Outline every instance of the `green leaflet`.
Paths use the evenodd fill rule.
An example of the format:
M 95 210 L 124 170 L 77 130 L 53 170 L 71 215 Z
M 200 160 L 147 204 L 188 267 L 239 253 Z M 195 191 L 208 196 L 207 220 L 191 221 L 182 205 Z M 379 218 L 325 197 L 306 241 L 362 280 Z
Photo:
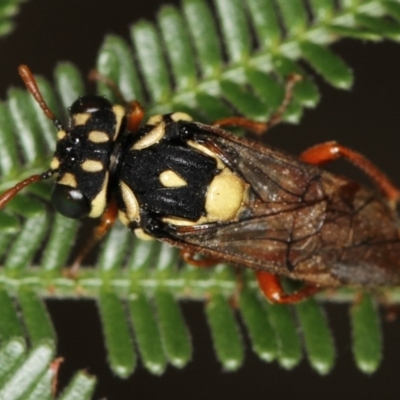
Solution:
M 0 36 L 4 36 L 12 32 L 15 28 L 14 23 L 12 19 L 18 12 L 20 8 L 20 4 L 24 2 L 24 0 L 3 0 L 0 5 Z

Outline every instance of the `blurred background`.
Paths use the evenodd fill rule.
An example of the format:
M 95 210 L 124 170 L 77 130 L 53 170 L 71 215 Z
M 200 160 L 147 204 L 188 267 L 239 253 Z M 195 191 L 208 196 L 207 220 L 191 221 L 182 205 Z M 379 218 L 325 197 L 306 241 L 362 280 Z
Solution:
M 112 375 L 107 366 L 96 307 L 92 301 L 52 301 L 48 304 L 59 338 L 59 354 L 65 358 L 61 371 L 61 383 L 69 380 L 76 369 L 84 369 L 98 376 L 99 380 L 95 398 L 122 399 L 153 399 L 162 397 L 167 399 L 242 398 L 274 397 L 299 399 L 336 398 L 389 399 L 398 398 L 400 368 L 400 320 L 390 323 L 383 322 L 384 348 L 385 357 L 381 367 L 373 376 L 365 376 L 355 368 L 352 359 L 348 317 L 349 307 L 333 305 L 327 306 L 327 314 L 334 332 L 338 353 L 336 368 L 328 377 L 320 377 L 304 361 L 292 371 L 285 371 L 274 363 L 268 364 L 259 361 L 248 349 L 244 366 L 235 373 L 223 372 L 214 355 L 201 303 L 183 303 L 183 310 L 192 335 L 194 350 L 193 361 L 182 371 L 170 366 L 162 377 L 153 376 L 139 366 L 134 375 L 127 380 L 122 380 Z M 400 46 L 392 42 L 373 44 L 346 40 L 332 47 L 354 69 L 355 83 L 351 91 L 340 91 L 332 88 L 316 77 L 317 82 L 322 92 L 322 100 L 315 110 L 307 110 L 300 126 L 280 125 L 268 134 L 267 141 L 296 154 L 313 144 L 329 140 L 336 140 L 363 153 L 388 174 L 400 186 L 400 122 L 399 118 L 400 66 Z M 0 94 L 3 99 L 9 85 L 22 86 L 17 71 L 17 65 L 27 63 L 34 72 L 50 78 L 57 62 L 64 60 L 73 61 L 84 73 L 94 66 L 97 51 L 105 34 L 116 33 L 128 40 L 128 28 L 131 23 L 143 18 L 153 20 L 162 1 L 133 2 L 126 0 L 115 0 L 111 2 L 32 0 L 22 6 L 22 11 L 16 20 L 17 26 L 14 32 L 0 41 Z M 342 161 L 331 167 L 338 172 L 352 174 L 358 179 L 361 175 Z

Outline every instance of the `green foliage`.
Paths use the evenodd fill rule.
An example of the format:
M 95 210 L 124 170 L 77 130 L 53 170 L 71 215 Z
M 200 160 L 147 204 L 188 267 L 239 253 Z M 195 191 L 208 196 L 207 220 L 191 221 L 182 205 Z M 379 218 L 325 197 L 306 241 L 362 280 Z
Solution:
M 137 241 L 126 229 L 117 224 L 104 242 L 95 268 L 83 268 L 75 281 L 63 276 L 61 270 L 73 257 L 72 251 L 79 225 L 48 210 L 49 184 L 40 183 L 29 187 L 0 212 L 0 249 L 3 267 L 0 272 L 0 338 L 0 379 L 8 379 L 5 389 L 16 381 L 24 365 L 19 360 L 29 360 L 39 348 L 47 354 L 31 386 L 48 388 L 51 377 L 48 366 L 54 356 L 55 336 L 42 299 L 52 297 L 85 297 L 97 300 L 110 366 L 114 373 L 124 378 L 133 373 L 137 361 L 132 332 L 145 368 L 153 374 L 162 374 L 168 363 L 181 368 L 190 361 L 192 350 L 187 327 L 179 306 L 180 299 L 206 300 L 205 311 L 217 357 L 224 369 L 231 370 L 241 367 L 244 357 L 242 335 L 236 316 L 242 318 L 254 351 L 262 360 L 275 361 L 288 370 L 297 365 L 302 358 L 302 341 L 311 366 L 322 375 L 328 373 L 334 365 L 335 353 L 330 330 L 319 300 L 324 300 L 324 295 L 292 307 L 269 305 L 259 294 L 251 273 L 244 272 L 242 291 L 237 289 L 237 277 L 231 268 L 221 264 L 210 272 L 187 266 L 177 268 L 177 252 L 163 244 Z M 158 14 L 156 25 L 143 20 L 131 27 L 131 46 L 122 38 L 110 35 L 105 39 L 98 56 L 97 69 L 116 83 L 126 98 L 141 100 L 150 115 L 175 110 L 188 111 L 199 120 L 206 122 L 237 113 L 264 121 L 282 102 L 285 77 L 294 71 L 305 78 L 295 88 L 294 99 L 285 116 L 286 121 L 298 122 L 304 107 L 314 107 L 318 103 L 319 93 L 311 74 L 302 67 L 304 63 L 336 88 L 347 89 L 352 85 L 352 71 L 327 45 L 346 37 L 375 41 L 400 39 L 400 1 L 310 0 L 306 2 L 287 0 L 214 0 L 213 9 L 203 0 L 183 0 L 181 9 L 165 5 Z M 52 126 L 29 95 L 21 89 L 10 89 L 6 102 L 0 104 L 0 193 L 27 176 L 46 170 L 56 140 Z M 357 364 L 362 371 L 372 373 L 380 364 L 382 347 L 377 313 L 371 299 L 364 297 L 352 310 L 354 351 Z M 62 62 L 55 70 L 54 79 L 60 105 L 50 84 L 42 78 L 38 79 L 44 97 L 57 116 L 84 91 L 84 79 L 76 67 Z M 61 398 L 77 398 L 78 390 L 90 392 L 94 381 L 80 373 Z M 328 298 L 334 301 L 353 301 L 355 293 L 344 290 Z M 21 322 L 23 320 L 32 349 L 26 353 Z M 100 82 L 99 91 L 115 101 L 115 94 Z M 398 298 L 400 293 L 393 291 L 392 298 Z M 18 303 L 13 305 L 10 296 L 15 297 Z M 238 307 L 229 306 L 232 298 Z
M 19 12 L 20 6 L 25 0 L 2 0 L 0 4 L 0 37 L 9 34 L 15 27 L 12 18 Z
M 382 343 L 379 319 L 377 318 L 376 309 L 375 311 L 376 306 L 370 296 L 365 294 L 351 307 L 351 316 L 353 340 L 353 351 L 357 365 L 361 371 L 369 374 L 375 372 L 381 362 L 382 354 Z
M 28 286 L 20 287 L 18 298 L 18 306 L 16 306 L 9 294 L 2 285 L 0 289 L 0 335 L 1 339 L 0 350 L 0 399 L 56 399 L 55 390 L 58 370 L 61 359 L 55 360 L 56 344 L 53 329 L 42 299 Z M 95 379 L 83 373 L 78 373 L 58 399 L 89 399 L 94 389 Z M 27 341 L 31 344 L 28 350 Z

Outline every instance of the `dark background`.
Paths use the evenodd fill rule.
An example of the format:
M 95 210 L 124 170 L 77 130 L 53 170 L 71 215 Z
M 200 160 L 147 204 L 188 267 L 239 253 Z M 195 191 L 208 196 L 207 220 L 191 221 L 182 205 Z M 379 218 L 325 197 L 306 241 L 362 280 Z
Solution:
M 201 304 L 193 303 L 184 304 L 183 309 L 192 334 L 194 346 L 194 360 L 183 371 L 170 367 L 162 377 L 154 377 L 140 367 L 130 379 L 124 380 L 114 377 L 107 367 L 95 305 L 89 301 L 52 302 L 48 303 L 59 337 L 59 352 L 66 360 L 61 369 L 61 382 L 68 380 L 75 369 L 86 369 L 100 378 L 95 398 L 122 399 L 184 399 L 188 398 L 197 399 L 224 397 L 233 399 L 271 397 L 307 399 L 326 398 L 338 398 L 387 399 L 398 398 L 400 369 L 400 322 L 384 323 L 385 358 L 379 371 L 372 376 L 365 376 L 354 367 L 349 336 L 348 306 L 329 306 L 327 310 L 338 348 L 338 360 L 334 370 L 328 377 L 319 377 L 305 362 L 289 373 L 274 364 L 267 364 L 260 361 L 248 350 L 244 368 L 234 373 L 224 373 L 215 359 Z M 300 126 L 280 125 L 269 134 L 268 141 L 296 153 L 313 144 L 334 139 L 365 154 L 400 185 L 399 153 L 400 147 L 398 97 L 400 86 L 400 46 L 390 42 L 376 44 L 344 41 L 333 47 L 355 71 L 355 84 L 351 91 L 346 92 L 333 89 L 316 78 L 324 95 L 316 110 L 308 110 Z M 9 36 L 0 40 L 0 94 L 3 99 L 7 87 L 21 84 L 17 72 L 17 65 L 26 63 L 36 72 L 51 78 L 53 68 L 58 61 L 71 60 L 85 72 L 94 66 L 97 51 L 105 34 L 116 33 L 128 39 L 128 25 L 141 18 L 153 19 L 161 1 L 136 2 L 125 0 L 115 0 L 111 2 L 38 0 L 30 0 L 23 8 L 17 19 L 17 29 Z M 338 162 L 334 168 L 347 173 L 346 163 Z M 357 178 L 361 175 L 350 168 L 349 172 Z

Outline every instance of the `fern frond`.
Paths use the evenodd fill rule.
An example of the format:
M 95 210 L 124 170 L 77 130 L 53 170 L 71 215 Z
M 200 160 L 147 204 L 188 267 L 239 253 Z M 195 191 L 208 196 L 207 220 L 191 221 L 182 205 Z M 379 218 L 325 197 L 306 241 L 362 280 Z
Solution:
M 224 368 L 230 370 L 238 368 L 244 360 L 242 335 L 235 314 L 241 315 L 256 354 L 265 361 L 276 360 L 283 368 L 291 369 L 302 360 L 302 339 L 311 367 L 324 375 L 333 367 L 335 355 L 333 340 L 326 319 L 319 303 L 325 300 L 323 293 L 310 301 L 291 307 L 270 305 L 260 298 L 253 277 L 245 272 L 243 291 L 237 292 L 237 277 L 231 268 L 221 265 L 211 271 L 197 270 L 189 266 L 177 268 L 177 252 L 164 245 L 133 240 L 129 232 L 118 224 L 109 234 L 96 261 L 96 268 L 82 270 L 77 280 L 68 279 L 59 272 L 73 258 L 72 249 L 76 240 L 78 224 L 47 211 L 49 184 L 41 183 L 28 188 L 25 193 L 18 196 L 0 213 L 0 249 L 4 267 L 0 274 L 0 306 L 10 310 L 12 325 L 0 316 L 0 331 L 8 332 L 2 339 L 22 335 L 19 319 L 9 302 L 12 294 L 18 301 L 31 343 L 40 343 L 46 339 L 55 343 L 55 337 L 41 298 L 55 297 L 94 298 L 97 302 L 111 368 L 118 376 L 127 377 L 135 370 L 136 356 L 132 330 L 144 365 L 152 373 L 161 374 L 169 363 L 177 367 L 185 366 L 192 356 L 190 337 L 178 301 L 182 299 L 207 300 L 206 313 L 217 356 Z M 315 72 L 336 88 L 350 88 L 353 79 L 351 70 L 327 45 L 347 37 L 376 41 L 386 39 L 399 40 L 400 2 L 363 0 L 353 1 L 310 0 L 306 2 L 287 0 L 215 0 L 212 9 L 204 0 L 183 0 L 181 10 L 167 5 L 159 12 L 156 24 L 142 21 L 131 27 L 132 48 L 123 38 L 107 36 L 98 55 L 97 70 L 117 83 L 126 99 L 138 99 L 145 105 L 149 115 L 176 110 L 187 111 L 205 123 L 236 113 L 264 120 L 282 103 L 284 78 L 291 73 L 298 72 L 305 78 L 295 89 L 294 100 L 285 116 L 286 121 L 298 122 L 304 107 L 314 107 L 320 98 L 313 76 Z M 6 103 L 0 104 L 0 193 L 27 176 L 45 170 L 55 143 L 53 128 L 28 94 L 18 89 L 10 89 Z M 364 312 L 353 311 L 354 350 L 360 369 L 369 373 L 379 366 L 381 343 L 376 312 L 370 300 L 365 300 Z M 58 116 L 84 91 L 84 79 L 76 67 L 64 62 L 56 68 L 54 76 L 57 95 L 45 79 L 37 79 L 46 100 Z M 340 290 L 328 301 L 354 301 L 354 291 Z M 372 346 L 362 339 L 366 330 L 375 332 Z M 99 91 L 113 100 L 114 94 L 99 82 Z M 228 303 L 232 297 L 237 299 L 238 310 L 234 312 Z M 393 301 L 399 301 L 399 290 L 394 290 L 389 293 Z
M 18 288 L 18 295 L 13 296 L 19 300 L 17 306 L 2 285 L 0 289 L 0 335 L 1 339 L 0 352 L 0 399 L 18 399 L 22 398 L 33 399 L 56 398 L 53 392 L 56 388 L 58 368 L 61 360 L 53 361 L 56 350 L 56 340 L 54 331 L 43 301 L 29 284 Z M 73 380 L 64 390 L 59 399 L 89 399 L 94 390 L 95 379 L 81 372 L 76 374 Z M 29 342 L 29 349 L 26 343 Z
M 58 370 L 62 361 L 60 358 L 53 361 L 54 353 L 54 343 L 46 341 L 36 346 L 32 350 L 27 351 L 25 342 L 23 338 L 19 337 L 12 340 L 0 348 L 0 380 L 1 384 L 0 393 L 0 398 L 11 400 L 24 398 L 30 400 L 42 399 L 77 400 L 90 400 L 94 390 L 95 379 L 82 372 L 77 373 L 70 384 L 65 388 L 61 396 L 56 395 Z

